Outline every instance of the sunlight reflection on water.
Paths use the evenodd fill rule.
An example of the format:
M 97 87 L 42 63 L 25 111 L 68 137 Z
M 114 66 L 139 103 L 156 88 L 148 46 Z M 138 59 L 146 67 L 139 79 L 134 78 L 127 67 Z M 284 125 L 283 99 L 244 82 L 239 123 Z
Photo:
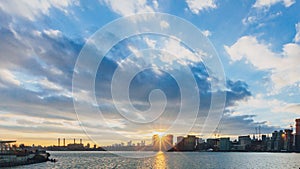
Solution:
M 115 168 L 128 169 L 132 168 L 145 169 L 151 168 L 156 169 L 173 169 L 173 168 L 177 169 L 186 168 L 190 169 L 203 168 L 219 168 L 217 169 L 226 168 L 276 168 L 280 169 L 285 168 L 300 168 L 300 154 L 292 153 L 236 153 L 232 152 L 228 153 L 206 152 L 157 152 L 156 157 L 146 158 L 130 158 L 122 157 L 106 152 L 51 152 L 51 158 L 55 158 L 59 161 L 55 163 L 50 162 L 17 167 L 15 168 L 23 168 L 27 169 L 36 168 L 53 168 L 57 169 L 66 168 Z M 138 153 L 136 152 L 122 152 L 125 153 Z M 148 152 L 138 152 L 142 154 Z
M 165 154 L 165 153 L 161 151 L 157 153 L 155 157 L 155 163 L 154 167 L 157 168 L 167 168 Z

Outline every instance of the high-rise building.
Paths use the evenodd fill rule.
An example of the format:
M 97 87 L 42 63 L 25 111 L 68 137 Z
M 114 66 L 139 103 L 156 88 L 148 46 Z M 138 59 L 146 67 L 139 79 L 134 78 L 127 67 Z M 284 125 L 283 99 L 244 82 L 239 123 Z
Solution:
M 90 148 L 90 144 L 88 143 L 87 142 L 86 148 L 89 149 Z
M 183 137 L 181 136 L 177 137 L 177 142 L 175 148 L 180 151 L 190 151 L 195 150 L 197 143 L 196 145 L 198 138 L 196 136 L 192 135 L 188 135 L 187 137 Z
M 295 122 L 296 120 L 296 126 L 295 141 L 295 149 L 296 151 L 300 151 L 300 119 L 296 119 Z
M 177 139 L 177 144 L 183 141 L 184 137 L 182 136 L 178 136 Z
M 228 137 L 226 138 L 220 138 L 220 150 L 223 151 L 229 151 L 230 149 L 230 138 Z
M 285 129 L 284 140 L 284 150 L 288 151 L 292 151 L 293 149 L 293 133 L 292 135 L 293 130 L 291 129 Z
M 128 143 L 127 141 L 127 146 L 130 146 L 128 147 L 132 146 L 132 142 L 131 139 Z
M 165 135 L 167 136 L 163 136 L 161 139 L 161 151 L 166 151 L 170 150 L 173 146 L 173 135 Z
M 145 140 L 142 140 L 141 142 L 141 146 L 146 146 Z
M 175 146 L 177 150 L 181 151 L 182 149 L 183 151 L 184 143 L 184 137 L 182 136 L 178 136 L 177 139 L 176 146 Z
M 197 140 L 196 136 L 192 135 L 188 135 L 187 138 L 184 139 L 184 146 L 185 150 L 190 151 L 195 149 L 196 145 L 196 138 Z
M 152 141 L 153 151 L 159 151 L 161 149 L 160 146 L 161 145 L 160 142 L 160 138 L 158 134 L 156 134 L 152 136 Z
M 247 136 L 239 136 L 238 139 L 239 143 L 238 150 L 247 150 L 248 147 L 251 143 L 251 139 L 249 135 Z
M 273 141 L 274 139 L 274 149 L 272 150 L 276 151 L 280 151 L 284 149 L 284 141 L 285 135 L 283 131 L 284 130 L 280 130 L 280 131 L 277 132 L 277 131 L 274 132 L 274 136 L 275 138 L 273 139 L 273 135 L 272 134 L 272 139 Z

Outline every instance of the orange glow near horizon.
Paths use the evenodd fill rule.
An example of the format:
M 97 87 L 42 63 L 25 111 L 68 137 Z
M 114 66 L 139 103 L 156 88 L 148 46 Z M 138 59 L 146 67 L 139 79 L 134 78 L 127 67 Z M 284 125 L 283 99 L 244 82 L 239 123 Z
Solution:
M 24 144 L 24 145 L 29 146 L 35 145 L 36 146 L 50 146 L 55 145 L 58 143 L 54 144 L 54 141 L 50 140 L 52 141 L 43 140 L 29 139 L 1 139 L 4 140 L 14 140 L 17 142 L 13 144 L 17 145 Z

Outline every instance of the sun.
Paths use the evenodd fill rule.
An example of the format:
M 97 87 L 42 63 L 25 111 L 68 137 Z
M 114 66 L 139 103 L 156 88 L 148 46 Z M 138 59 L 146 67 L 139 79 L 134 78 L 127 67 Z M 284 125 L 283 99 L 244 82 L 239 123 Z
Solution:
M 164 132 L 160 132 L 157 131 L 153 132 L 153 135 L 158 135 L 160 137 L 158 138 L 162 138 L 165 134 Z

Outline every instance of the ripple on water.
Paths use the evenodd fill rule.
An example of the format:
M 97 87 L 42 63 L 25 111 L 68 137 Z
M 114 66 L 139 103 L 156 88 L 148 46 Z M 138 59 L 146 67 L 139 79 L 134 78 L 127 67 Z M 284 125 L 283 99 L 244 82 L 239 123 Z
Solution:
M 184 168 L 194 169 L 199 168 L 219 168 L 217 169 L 226 168 L 247 168 L 273 168 L 271 169 L 293 168 L 298 169 L 300 166 L 300 154 L 292 153 L 234 153 L 198 152 L 178 152 L 158 153 L 155 157 L 145 158 L 128 158 L 122 157 L 106 152 L 51 152 L 51 158 L 58 159 L 58 162 L 54 163 L 49 162 L 17 167 L 16 168 L 34 169 L 55 168 L 53 169 L 94 168 L 106 169 L 113 168 L 127 169 L 134 168 L 142 169 L 155 168 L 163 169 Z M 131 152 L 122 152 L 125 153 L 133 153 Z M 139 153 L 145 153 L 144 151 Z

